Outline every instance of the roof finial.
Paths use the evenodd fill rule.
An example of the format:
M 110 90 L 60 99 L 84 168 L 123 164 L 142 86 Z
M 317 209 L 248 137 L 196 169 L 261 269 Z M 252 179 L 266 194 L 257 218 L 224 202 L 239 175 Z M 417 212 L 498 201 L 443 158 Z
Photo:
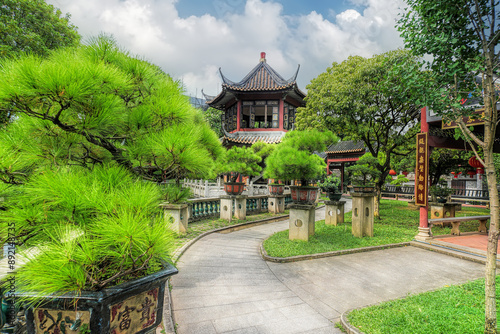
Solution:
M 266 54 L 265 52 L 261 52 L 261 55 L 260 62 L 266 62 Z

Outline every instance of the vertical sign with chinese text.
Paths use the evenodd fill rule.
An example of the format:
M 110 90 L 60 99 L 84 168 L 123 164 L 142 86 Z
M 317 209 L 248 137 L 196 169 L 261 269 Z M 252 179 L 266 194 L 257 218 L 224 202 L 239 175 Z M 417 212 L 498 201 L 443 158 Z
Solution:
M 428 135 L 426 132 L 417 134 L 416 157 L 415 187 L 415 205 L 422 206 L 427 206 L 428 194 L 428 159 L 429 161 L 428 152 Z

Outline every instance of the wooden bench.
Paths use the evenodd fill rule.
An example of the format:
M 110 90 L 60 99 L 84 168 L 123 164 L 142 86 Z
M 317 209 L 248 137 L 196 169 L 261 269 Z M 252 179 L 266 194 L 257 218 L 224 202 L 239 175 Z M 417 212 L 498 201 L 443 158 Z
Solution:
M 486 223 L 490 218 L 488 214 L 487 216 L 479 216 L 459 217 L 437 218 L 428 220 L 430 229 L 434 224 L 441 223 L 451 223 L 452 227 L 451 232 L 452 235 L 460 235 L 459 227 L 461 222 L 473 221 L 478 220 L 480 224 L 478 230 L 480 232 L 487 232 Z

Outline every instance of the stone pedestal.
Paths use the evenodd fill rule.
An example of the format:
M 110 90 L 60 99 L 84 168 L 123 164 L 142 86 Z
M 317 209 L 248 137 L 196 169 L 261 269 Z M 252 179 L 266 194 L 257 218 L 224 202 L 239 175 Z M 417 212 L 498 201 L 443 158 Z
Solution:
M 346 202 L 344 201 L 325 201 L 325 224 L 328 225 L 332 225 L 336 226 L 339 224 L 343 224 L 344 222 L 344 206 Z
M 166 219 L 170 215 L 173 219 L 171 226 L 171 229 L 178 234 L 182 235 L 187 233 L 188 221 L 188 204 L 169 204 L 165 203 L 160 205 L 164 210 L 164 215 Z
M 419 232 L 415 238 L 415 240 L 420 241 L 426 242 L 433 238 L 433 236 L 430 228 L 418 227 Z
M 243 195 L 238 195 L 234 197 L 235 201 L 235 215 L 237 219 L 241 220 L 245 220 L 246 218 L 246 204 L 247 196 Z
M 358 237 L 368 236 L 373 237 L 374 215 L 374 207 L 375 193 L 359 193 L 351 192 L 352 202 L 352 232 L 353 236 Z
M 225 195 L 224 195 L 220 197 L 220 219 L 231 221 L 232 219 L 233 214 L 232 210 L 233 204 L 233 196 Z
M 460 210 L 461 210 L 461 206 L 461 204 L 459 203 L 446 203 L 430 202 L 431 219 L 440 218 L 444 218 L 455 217 L 455 213 Z M 460 206 L 460 209 L 458 210 L 457 209 L 458 206 Z M 452 223 L 448 223 L 449 226 Z M 440 224 L 444 224 L 442 223 L 437 223 Z
M 301 240 L 308 241 L 310 236 L 314 235 L 315 231 L 315 205 L 304 205 L 292 204 L 288 207 L 290 208 L 289 229 L 289 240 Z
M 285 196 L 283 195 L 276 195 L 272 196 L 269 196 L 268 201 L 268 211 L 271 213 L 276 214 L 283 213 L 285 209 Z

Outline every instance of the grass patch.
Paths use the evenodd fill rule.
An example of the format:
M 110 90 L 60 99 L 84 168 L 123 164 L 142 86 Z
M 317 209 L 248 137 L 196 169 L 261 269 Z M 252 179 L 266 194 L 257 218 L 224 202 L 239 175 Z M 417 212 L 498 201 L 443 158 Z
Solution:
M 377 246 L 411 241 L 418 232 L 419 218 L 419 211 L 409 208 L 407 202 L 392 200 L 381 200 L 380 209 L 381 219 L 375 219 L 374 230 L 374 237 L 357 238 L 352 236 L 351 230 L 352 216 L 350 212 L 345 214 L 345 223 L 338 226 L 325 225 L 324 220 L 316 222 L 315 235 L 310 238 L 308 242 L 288 239 L 288 230 L 277 232 L 265 241 L 263 245 L 269 256 L 278 257 L 287 257 L 299 255 L 305 255 L 372 246 Z M 486 215 L 490 213 L 487 209 L 463 207 L 461 211 L 457 211 L 456 216 Z M 470 222 L 460 225 L 461 232 L 477 231 L 480 222 Z M 433 231 L 434 235 L 449 234 L 452 227 L 442 227 L 434 226 Z
M 386 302 L 373 306 L 350 312 L 348 318 L 350 323 L 365 333 L 370 334 L 411 333 L 415 334 L 452 333 L 457 334 L 482 333 L 484 329 L 484 278 L 461 285 L 447 286 L 438 290 L 409 296 L 404 299 Z M 500 280 L 497 276 L 497 295 L 500 296 Z M 497 310 L 499 306 L 497 297 Z
M 247 220 L 239 220 L 233 217 L 233 219 L 231 222 L 215 217 L 194 222 L 188 223 L 188 227 L 186 235 L 182 236 L 178 236 L 175 242 L 175 247 L 176 249 L 180 248 L 184 245 L 198 236 L 206 232 L 224 227 L 232 226 L 243 223 L 248 222 L 260 220 L 273 217 L 280 216 L 268 212 L 264 212 L 259 214 L 247 215 Z M 289 214 L 289 210 L 285 210 L 285 212 L 279 215 L 285 215 Z

